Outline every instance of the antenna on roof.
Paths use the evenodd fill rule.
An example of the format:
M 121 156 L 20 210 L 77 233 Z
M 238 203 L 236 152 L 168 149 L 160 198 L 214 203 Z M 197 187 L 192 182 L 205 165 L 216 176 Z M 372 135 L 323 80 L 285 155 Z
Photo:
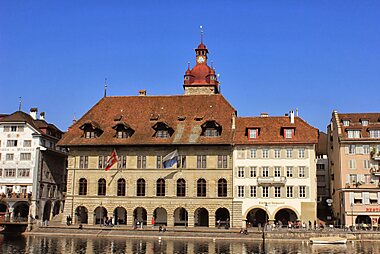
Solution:
M 21 111 L 22 107 L 22 98 L 20 95 L 19 100 L 19 106 L 18 111 Z
M 107 78 L 105 78 L 104 89 L 104 97 L 108 96 L 107 95 Z
M 201 24 L 200 28 L 201 42 L 202 44 L 203 42 L 203 27 Z
M 190 62 L 188 62 L 188 70 L 190 70 Z

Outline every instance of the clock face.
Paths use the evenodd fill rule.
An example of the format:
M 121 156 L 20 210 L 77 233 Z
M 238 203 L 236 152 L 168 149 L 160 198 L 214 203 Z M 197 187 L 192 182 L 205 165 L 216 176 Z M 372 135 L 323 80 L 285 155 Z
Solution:
M 200 63 L 204 63 L 205 62 L 205 58 L 203 56 L 199 56 L 201 57 L 198 57 L 197 62 Z

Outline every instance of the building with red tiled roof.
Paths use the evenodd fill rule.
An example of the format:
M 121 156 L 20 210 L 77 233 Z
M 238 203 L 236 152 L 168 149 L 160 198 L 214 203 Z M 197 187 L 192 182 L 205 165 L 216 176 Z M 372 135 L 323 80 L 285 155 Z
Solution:
M 292 222 L 302 221 L 306 223 L 316 220 L 316 166 L 315 162 L 316 156 L 315 151 L 318 140 L 318 131 L 292 112 L 288 116 L 272 117 L 267 114 L 263 114 L 259 117 L 237 117 L 236 122 L 236 132 L 234 138 L 234 150 L 233 154 L 234 168 L 234 190 L 235 201 L 241 201 L 243 217 L 250 226 L 262 225 L 268 222 L 285 225 Z
M 19 111 L 3 116 L 0 120 L 0 162 L 0 194 L 2 197 L 0 204 L 0 215 L 6 220 L 28 221 L 29 218 L 40 218 L 47 221 L 61 212 L 64 202 L 64 198 L 63 194 L 66 190 L 66 154 L 64 150 L 56 146 L 63 133 L 54 125 L 46 122 L 44 118 L 45 114 L 42 112 L 39 119 L 37 119 L 37 108 L 32 108 L 29 114 Z
M 339 224 L 349 227 L 355 226 L 360 228 L 364 224 L 371 226 L 377 227 L 380 221 L 380 151 L 380 113 L 340 113 L 333 111 L 330 125 L 328 127 L 328 149 L 331 172 L 331 180 L 334 216 Z

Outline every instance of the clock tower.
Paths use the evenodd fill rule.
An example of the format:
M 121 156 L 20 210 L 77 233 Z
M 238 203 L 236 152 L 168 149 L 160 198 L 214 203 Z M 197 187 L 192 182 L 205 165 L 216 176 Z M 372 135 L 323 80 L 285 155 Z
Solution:
M 215 70 L 207 65 L 208 55 L 208 50 L 202 40 L 201 42 L 195 50 L 196 56 L 196 65 L 190 70 L 190 63 L 184 77 L 184 82 L 183 86 L 185 91 L 185 95 L 206 94 L 219 94 L 219 83 L 215 74 Z

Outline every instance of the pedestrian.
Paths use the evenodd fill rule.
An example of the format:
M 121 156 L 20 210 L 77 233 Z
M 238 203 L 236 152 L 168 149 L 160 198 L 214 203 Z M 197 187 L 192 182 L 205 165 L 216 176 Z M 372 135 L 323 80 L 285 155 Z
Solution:
M 152 228 L 153 229 L 155 225 L 155 220 L 153 216 L 151 220 Z

